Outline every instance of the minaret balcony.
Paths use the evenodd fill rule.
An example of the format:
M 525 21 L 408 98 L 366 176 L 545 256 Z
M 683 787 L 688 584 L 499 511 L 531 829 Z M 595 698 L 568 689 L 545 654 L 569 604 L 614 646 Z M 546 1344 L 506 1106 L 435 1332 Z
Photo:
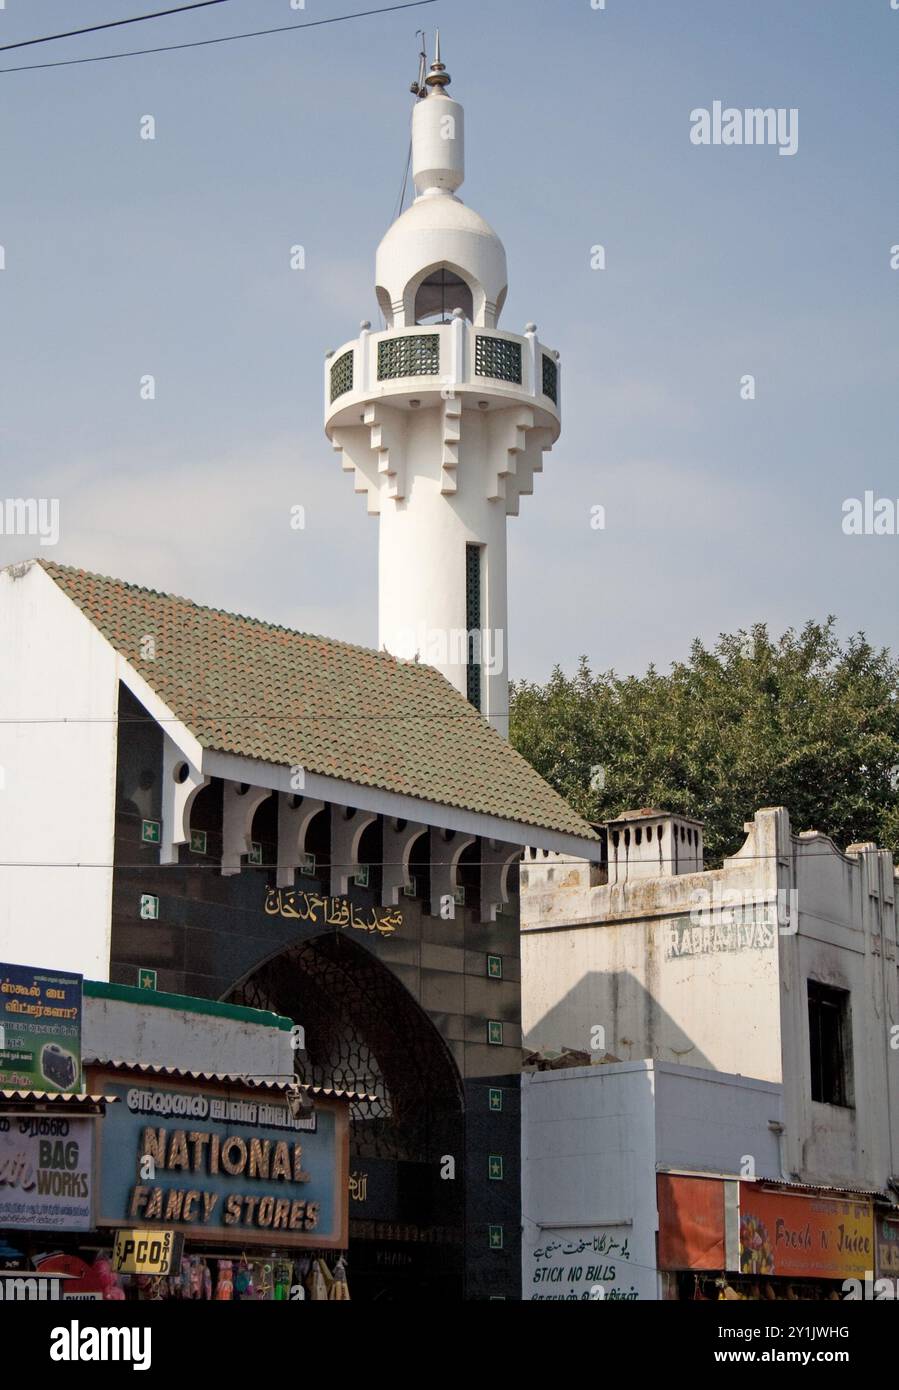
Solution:
M 560 431 L 560 399 L 561 371 L 557 352 L 540 342 L 532 325 L 523 335 L 477 326 L 456 315 L 450 322 L 374 332 L 364 325 L 360 335 L 327 355 L 324 374 L 325 429 L 356 422 L 362 405 L 378 401 L 423 408 L 457 396 L 463 397 L 463 405 L 491 409 L 527 404 L 535 411 L 535 422 L 551 430 L 554 440 Z

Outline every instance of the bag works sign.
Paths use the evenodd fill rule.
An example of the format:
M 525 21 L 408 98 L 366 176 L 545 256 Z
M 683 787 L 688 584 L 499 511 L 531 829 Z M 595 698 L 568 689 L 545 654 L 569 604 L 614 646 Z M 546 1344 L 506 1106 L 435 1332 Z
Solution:
M 184 1232 L 189 1237 L 273 1247 L 344 1248 L 347 1242 L 348 1116 L 346 1103 L 332 1098 L 317 1098 L 313 1122 L 293 1120 L 281 1093 L 248 1087 L 174 1082 L 148 1083 L 144 1075 L 130 1083 L 117 1073 L 93 1072 L 90 1084 L 122 1101 L 109 1107 L 102 1127 L 97 1226 L 157 1226 Z

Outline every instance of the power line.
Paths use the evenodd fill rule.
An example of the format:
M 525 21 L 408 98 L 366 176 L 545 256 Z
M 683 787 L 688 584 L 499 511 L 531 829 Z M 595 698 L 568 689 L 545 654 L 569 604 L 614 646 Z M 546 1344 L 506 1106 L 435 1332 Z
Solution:
M 0 75 L 31 70 L 37 70 L 113 60 L 117 59 L 207 46 L 312 27 L 317 27 L 372 16 L 401 11 L 434 3 L 436 0 L 405 0 L 405 3 L 396 4 L 334 17 L 215 38 L 112 54 L 26 65 L 0 69 Z
M 17 49 L 112 28 L 123 26 L 228 2 L 230 0 L 193 0 L 193 2 L 169 9 L 89 26 L 82 28 L 39 37 L 0 46 L 0 52 Z

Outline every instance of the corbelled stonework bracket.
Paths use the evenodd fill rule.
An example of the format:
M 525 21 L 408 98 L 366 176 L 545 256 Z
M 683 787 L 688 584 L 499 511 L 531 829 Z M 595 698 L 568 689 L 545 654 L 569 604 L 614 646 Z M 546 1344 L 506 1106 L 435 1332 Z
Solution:
M 551 430 L 543 427 L 536 427 L 528 432 L 526 449 L 516 456 L 516 466 L 514 479 L 510 477 L 506 478 L 505 501 L 507 515 L 518 515 L 521 496 L 533 494 L 534 474 L 543 471 L 543 454 L 552 448 L 553 438 Z
M 278 859 L 276 883 L 278 887 L 293 887 L 296 870 L 301 866 L 305 853 L 305 842 L 309 827 L 314 817 L 324 809 L 325 802 L 309 797 L 298 797 L 296 806 L 291 804 L 293 797 L 281 793 L 278 803 Z
M 332 803 L 331 814 L 331 861 L 330 890 L 331 896 L 344 896 L 348 893 L 349 881 L 359 868 L 359 847 L 364 830 L 377 819 L 376 813 L 346 808 Z
M 431 881 L 430 898 L 431 916 L 451 919 L 455 916 L 454 897 L 458 885 L 457 876 L 459 861 L 463 852 L 476 841 L 476 836 L 460 832 L 446 832 L 436 827 L 431 827 Z
M 341 426 L 334 429 L 331 440 L 333 448 L 340 454 L 342 470 L 354 475 L 354 491 L 358 494 L 366 494 L 368 515 L 378 515 L 380 511 L 380 486 L 377 469 L 378 462 L 377 455 L 372 452 L 368 426 L 360 424 L 356 426 Z
M 428 829 L 425 825 L 414 822 L 406 822 L 402 829 L 398 828 L 399 822 L 392 818 L 385 818 L 383 825 L 382 871 L 382 906 L 394 906 L 398 904 L 400 890 L 411 886 L 410 865 L 411 852 L 416 840 Z
M 521 846 L 491 839 L 483 839 L 481 849 L 481 879 L 480 883 L 481 923 L 493 923 L 496 919 L 497 909 L 510 901 L 507 886 L 510 867 L 521 857 Z
M 518 455 L 523 454 L 527 447 L 528 432 L 534 428 L 534 411 L 527 407 L 516 407 L 491 412 L 487 419 L 490 466 L 487 477 L 487 496 L 489 500 L 505 500 L 507 495 L 507 479 L 515 479 Z
M 252 824 L 256 810 L 272 793 L 270 788 L 255 787 L 232 781 L 225 781 L 223 785 L 223 851 L 221 865 L 221 876 L 232 876 L 241 872 L 241 857 L 250 853 Z
M 176 864 L 179 858 L 178 847 L 190 841 L 190 811 L 198 792 L 209 784 L 209 778 L 202 775 L 199 770 L 190 763 L 171 739 L 165 736 L 163 750 L 162 821 L 160 843 L 160 864 Z
M 379 404 L 368 404 L 364 411 L 364 422 L 370 429 L 371 450 L 377 455 L 377 472 L 382 481 L 382 490 L 387 497 L 398 500 L 406 496 L 406 468 L 407 416 L 396 409 Z
M 441 494 L 452 495 L 457 491 L 457 471 L 459 463 L 459 456 L 462 425 L 462 401 L 457 395 L 444 400 L 442 416 Z

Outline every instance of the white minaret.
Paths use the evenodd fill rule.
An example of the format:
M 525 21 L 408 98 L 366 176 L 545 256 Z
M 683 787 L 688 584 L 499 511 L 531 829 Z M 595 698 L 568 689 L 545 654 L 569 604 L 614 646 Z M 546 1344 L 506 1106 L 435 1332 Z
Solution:
M 441 61 L 438 37 L 435 58 L 413 112 L 412 153 L 416 198 L 385 234 L 376 254 L 376 294 L 387 328 L 376 332 L 364 321 L 359 337 L 328 354 L 325 369 L 325 429 L 379 524 L 379 644 L 393 654 L 433 664 L 505 735 L 508 731 L 508 670 L 506 516 L 517 514 L 521 495 L 533 492 L 533 476 L 560 433 L 558 353 L 539 342 L 533 323 L 520 336 L 496 328 L 508 288 L 504 246 L 490 226 L 455 195 L 464 178 L 464 116 L 462 107 L 446 93 L 449 75 Z M 502 99 L 509 115 L 520 121 L 520 96 Z

